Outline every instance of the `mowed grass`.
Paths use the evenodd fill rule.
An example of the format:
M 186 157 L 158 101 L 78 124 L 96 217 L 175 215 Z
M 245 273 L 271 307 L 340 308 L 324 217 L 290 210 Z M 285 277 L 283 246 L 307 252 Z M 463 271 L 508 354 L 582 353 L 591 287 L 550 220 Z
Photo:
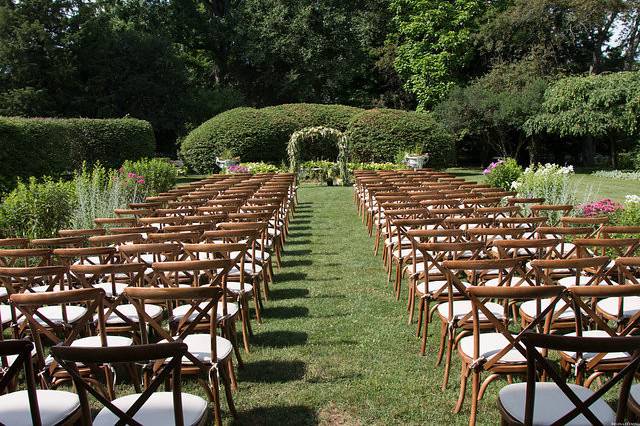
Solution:
M 626 195 L 633 194 L 640 195 L 640 182 L 636 181 L 625 180 L 597 177 L 588 172 L 582 172 L 578 171 L 572 178 L 576 185 L 578 194 L 578 199 L 581 203 L 585 198 L 592 201 L 607 198 L 620 202 L 624 201 Z M 458 176 L 463 177 L 471 181 L 480 182 L 485 179 L 480 168 L 453 168 L 446 170 Z
M 407 325 L 406 288 L 400 303 L 394 299 L 379 257 L 373 257 L 373 243 L 357 215 L 351 188 L 309 187 L 300 188 L 298 212 L 291 224 L 291 233 L 285 247 L 283 268 L 277 274 L 264 313 L 264 324 L 255 326 L 250 354 L 244 355 L 245 367 L 238 372 L 239 390 L 234 396 L 239 416 L 235 421 L 225 412 L 225 424 L 257 425 L 302 424 L 466 424 L 468 420 L 468 403 L 461 414 L 451 414 L 459 388 L 459 362 L 454 363 L 448 390 L 440 391 L 443 368 L 435 365 L 439 327 L 434 323 L 427 357 L 419 356 L 419 340 L 415 335 L 415 325 Z M 481 424 L 496 424 L 499 420 L 495 394 L 504 382 L 497 381 L 480 404 L 479 419 Z M 185 388 L 192 392 L 201 393 L 195 383 L 186 383 Z

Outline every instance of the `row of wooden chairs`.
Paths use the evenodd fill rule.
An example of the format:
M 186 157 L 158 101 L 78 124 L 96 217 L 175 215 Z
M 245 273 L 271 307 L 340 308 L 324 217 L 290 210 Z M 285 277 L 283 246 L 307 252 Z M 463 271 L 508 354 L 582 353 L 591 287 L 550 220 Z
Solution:
M 209 420 L 206 400 L 180 392 L 180 374 L 195 376 L 212 403 L 215 422 L 221 424 L 219 385 L 223 385 L 229 410 L 235 416 L 232 392 L 237 386 L 232 357 L 243 367 L 236 337 L 236 322 L 241 320 L 244 349 L 248 352 L 251 329 L 248 301 L 252 296 L 257 320 L 261 321 L 262 293 L 267 299 L 269 282 L 273 282 L 272 253 L 278 262 L 296 200 L 296 184 L 294 175 L 216 176 L 185 185 L 114 212 L 115 218 L 97 218 L 95 230 L 62 230 L 57 238 L 30 240 L 15 238 L 0 240 L 0 302 L 0 321 L 3 331 L 10 328 L 13 340 L 5 342 L 10 350 L 0 352 L 3 371 L 0 375 L 0 390 L 11 391 L 21 387 L 17 378 L 17 359 L 25 366 L 26 393 L 10 392 L 5 395 L 21 409 L 29 408 L 35 424 L 55 424 L 79 420 L 84 424 L 117 423 L 142 424 L 203 424 Z M 137 393 L 117 398 L 115 384 L 118 370 L 129 378 Z M 87 392 L 106 406 L 93 420 L 87 406 Z M 11 424 L 20 410 L 6 409 L 0 404 L 0 423 Z M 175 393 L 152 394 L 165 379 L 171 383 Z M 78 395 L 56 390 L 60 385 L 73 382 Z M 42 390 L 34 391 L 36 378 Z
M 515 198 L 515 194 L 464 181 L 446 174 L 428 171 L 360 172 L 356 177 L 354 200 L 371 236 L 375 235 L 374 254 L 382 247 L 383 261 L 396 298 L 400 297 L 402 279 L 407 276 L 409 283 L 408 299 L 409 323 L 413 320 L 415 301 L 419 300 L 417 334 L 422 336 L 421 353 L 425 355 L 429 321 L 435 315 L 440 319 L 440 342 L 436 364 L 444 361 L 443 390 L 448 384 L 453 353 L 456 348 L 461 361 L 460 393 L 453 412 L 462 410 L 468 379 L 473 379 L 470 424 L 475 424 L 477 405 L 490 383 L 500 377 L 527 376 L 530 382 L 537 377 L 532 365 L 547 362 L 547 351 L 541 351 L 541 360 L 527 352 L 526 337 L 534 332 L 542 333 L 539 341 L 547 343 L 547 335 L 565 333 L 560 344 L 554 340 L 553 346 L 576 346 L 575 339 L 588 346 L 589 339 L 601 339 L 602 345 L 597 350 L 559 351 L 563 375 L 575 374 L 577 384 L 568 386 L 548 383 L 536 385 L 536 397 L 547 401 L 567 395 L 567 413 L 556 410 L 531 410 L 532 390 L 517 384 L 506 386 L 500 394 L 499 405 L 505 423 L 521 424 L 525 421 L 542 424 L 569 421 L 565 414 L 584 422 L 605 423 L 617 417 L 604 410 L 609 417 L 596 417 L 589 409 L 600 403 L 601 391 L 594 393 L 587 388 L 610 373 L 616 377 L 636 360 L 638 346 L 625 352 L 609 351 L 612 344 L 637 333 L 640 314 L 640 288 L 638 284 L 640 227 L 612 227 L 606 217 L 576 218 L 568 216 L 574 206 L 547 206 L 542 199 Z M 537 395 L 538 387 L 552 385 L 547 392 Z M 573 391 L 590 400 L 583 405 Z M 480 375 L 490 373 L 482 383 Z M 514 397 L 514 389 L 523 391 Z M 513 404 L 514 398 L 523 405 Z

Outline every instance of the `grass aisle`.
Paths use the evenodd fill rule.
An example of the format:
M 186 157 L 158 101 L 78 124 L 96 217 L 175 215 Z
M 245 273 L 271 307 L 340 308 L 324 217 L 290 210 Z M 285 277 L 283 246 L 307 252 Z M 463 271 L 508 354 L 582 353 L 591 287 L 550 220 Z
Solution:
M 442 367 L 435 367 L 436 344 L 440 327 L 431 336 L 430 351 L 425 358 L 418 355 L 419 341 L 415 336 L 415 325 L 408 326 L 404 299 L 399 303 L 393 299 L 380 259 L 372 256 L 373 243 L 357 216 L 350 188 L 302 187 L 299 193 L 300 205 L 291 227 L 291 233 L 285 247 L 283 268 L 276 272 L 276 282 L 271 288 L 271 299 L 265 305 L 263 326 L 255 325 L 251 353 L 244 356 L 245 368 L 239 372 L 240 388 L 235 400 L 239 415 L 237 424 L 466 424 L 468 419 L 468 402 L 463 413 L 451 415 L 459 384 L 459 363 L 454 364 L 449 389 L 441 393 Z M 501 383 L 494 383 L 480 405 L 479 418 L 483 424 L 498 423 L 495 395 Z

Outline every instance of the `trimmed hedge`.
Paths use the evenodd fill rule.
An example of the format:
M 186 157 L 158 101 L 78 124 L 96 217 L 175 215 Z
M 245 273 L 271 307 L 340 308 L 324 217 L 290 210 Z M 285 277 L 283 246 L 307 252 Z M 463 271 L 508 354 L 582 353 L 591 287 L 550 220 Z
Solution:
M 214 117 L 192 131 L 184 140 L 181 147 L 181 156 L 189 167 L 199 173 L 211 172 L 215 166 L 215 157 L 228 148 L 244 162 L 259 161 L 278 163 L 287 161 L 286 146 L 292 133 L 307 127 L 324 126 L 347 132 L 352 142 L 352 161 L 360 162 L 379 161 L 392 161 L 400 149 L 413 147 L 421 143 L 432 156 L 429 165 L 438 167 L 450 164 L 453 157 L 453 142 L 451 137 L 441 125 L 429 114 L 387 109 L 366 110 L 340 105 L 302 104 L 287 104 L 259 109 L 242 107 L 224 112 Z M 339 152 L 336 144 L 314 145 L 301 148 L 302 161 L 321 159 L 335 161 Z
M 286 104 L 258 109 L 245 107 L 233 109 L 219 114 L 192 131 L 181 144 L 181 157 L 190 168 L 199 173 L 208 173 L 214 168 L 216 156 L 226 149 L 230 149 L 235 156 L 240 156 L 243 162 L 261 161 L 278 163 L 286 160 L 286 146 L 292 133 L 305 127 L 318 126 L 331 127 L 342 131 L 346 130 L 351 119 L 363 110 L 358 108 L 339 105 L 301 104 Z M 334 161 L 338 154 L 337 146 L 332 144 L 309 151 L 302 149 L 302 160 L 322 158 Z
M 153 156 L 155 149 L 155 139 L 151 125 L 145 121 L 134 119 L 65 119 L 0 117 L 0 186 L 13 186 L 17 178 L 39 177 L 45 175 L 56 177 L 80 168 L 84 160 L 90 165 L 98 161 L 107 167 L 118 167 L 127 159 L 135 160 L 144 157 Z
M 358 114 L 350 123 L 347 135 L 350 141 L 352 161 L 365 162 L 393 162 L 397 153 L 402 150 L 412 148 L 418 145 L 422 146 L 423 151 L 430 154 L 429 167 L 444 167 L 452 164 L 454 159 L 454 145 L 453 138 L 431 113 L 412 112 L 390 109 L 371 109 Z

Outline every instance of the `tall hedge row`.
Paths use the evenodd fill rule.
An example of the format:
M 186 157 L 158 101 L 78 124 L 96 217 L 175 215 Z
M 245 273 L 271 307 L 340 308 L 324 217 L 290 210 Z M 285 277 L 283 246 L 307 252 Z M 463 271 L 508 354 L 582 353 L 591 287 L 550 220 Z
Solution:
M 181 146 L 181 156 L 192 169 L 200 173 L 210 172 L 214 167 L 216 157 L 226 150 L 231 150 L 233 154 L 248 162 L 254 161 L 279 162 L 286 160 L 286 145 L 292 133 L 303 128 L 313 126 L 323 126 L 332 127 L 342 131 L 346 130 L 352 117 L 362 111 L 362 109 L 340 105 L 302 104 L 286 104 L 258 109 L 245 107 L 229 110 L 214 117 L 195 129 L 186 137 Z M 303 158 L 321 158 L 332 159 L 337 156 L 337 146 L 327 146 L 316 152 L 303 152 Z
M 84 160 L 91 165 L 97 161 L 108 167 L 118 167 L 126 160 L 152 156 L 155 150 L 155 139 L 151 125 L 145 121 L 134 119 L 65 119 L 0 117 L 0 186 L 11 186 L 17 178 L 39 177 L 44 175 L 57 176 L 78 169 Z
M 355 162 L 393 162 L 397 153 L 404 150 L 412 150 L 418 146 L 422 152 L 428 152 L 430 156 L 428 166 L 433 167 L 444 167 L 453 163 L 454 157 L 454 142 L 451 135 L 430 113 L 414 112 L 390 109 L 371 109 L 363 112 L 354 117 L 349 126 L 347 136 L 351 144 L 352 156 Z
M 187 165 L 197 172 L 206 173 L 213 169 L 216 157 L 227 149 L 244 161 L 287 162 L 286 145 L 292 133 L 303 128 L 314 126 L 325 126 L 347 132 L 353 143 L 352 161 L 393 161 L 398 150 L 421 144 L 435 157 L 434 165 L 446 165 L 453 150 L 453 143 L 449 135 L 429 114 L 383 109 L 366 110 L 340 105 L 302 104 L 287 104 L 259 109 L 251 108 L 237 108 L 219 114 L 192 131 L 181 144 L 181 155 Z M 335 160 L 339 149 L 333 144 L 301 148 L 302 161 L 317 159 Z

